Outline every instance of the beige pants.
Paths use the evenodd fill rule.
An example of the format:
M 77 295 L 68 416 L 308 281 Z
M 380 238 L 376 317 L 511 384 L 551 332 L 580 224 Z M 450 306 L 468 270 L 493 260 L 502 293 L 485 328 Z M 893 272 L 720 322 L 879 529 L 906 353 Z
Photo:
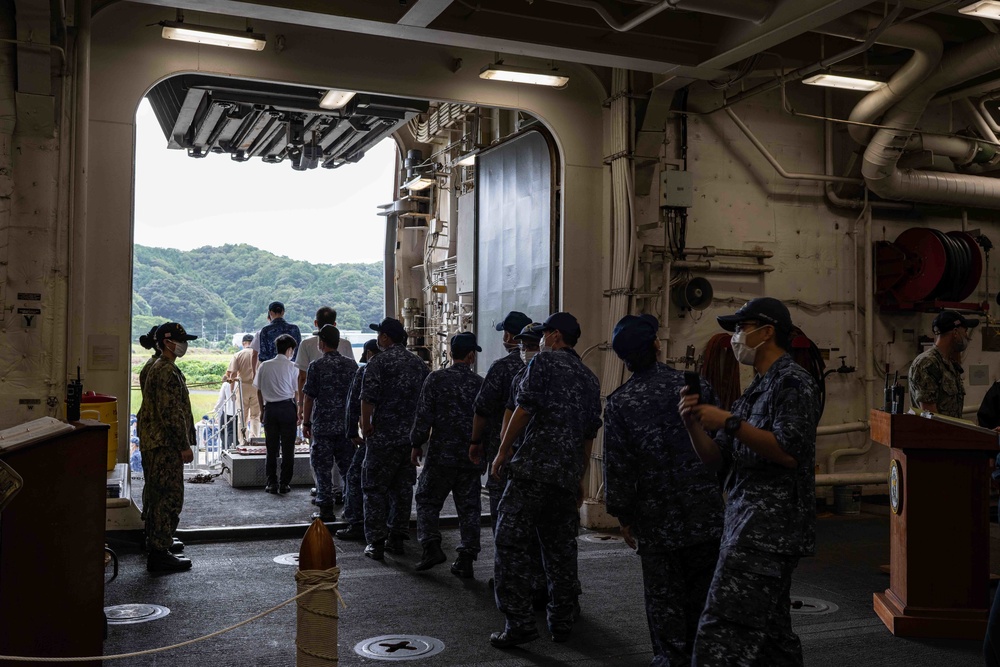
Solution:
M 244 417 L 246 424 L 246 429 L 247 437 L 259 437 L 260 433 L 260 420 L 261 412 L 257 397 L 257 391 L 251 382 L 241 382 L 242 404 Z M 241 431 L 241 443 L 248 444 L 243 441 L 242 428 Z

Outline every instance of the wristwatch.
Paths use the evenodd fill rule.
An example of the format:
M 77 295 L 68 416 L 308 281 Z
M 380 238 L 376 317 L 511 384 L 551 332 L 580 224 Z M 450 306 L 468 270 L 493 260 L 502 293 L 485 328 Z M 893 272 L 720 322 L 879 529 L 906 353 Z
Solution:
M 725 434 L 730 437 L 734 437 L 744 420 L 743 418 L 737 415 L 732 415 L 725 420 L 723 430 Z

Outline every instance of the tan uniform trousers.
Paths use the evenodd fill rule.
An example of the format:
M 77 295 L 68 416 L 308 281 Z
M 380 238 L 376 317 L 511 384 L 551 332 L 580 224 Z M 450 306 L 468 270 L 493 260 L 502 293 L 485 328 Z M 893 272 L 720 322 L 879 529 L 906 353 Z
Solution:
M 260 437 L 260 422 L 261 412 L 259 403 L 257 397 L 257 389 L 253 386 L 252 382 L 245 382 L 241 381 L 242 404 L 244 419 L 246 425 L 245 436 L 243 428 L 240 431 L 241 444 L 249 444 L 244 441 L 244 437 Z

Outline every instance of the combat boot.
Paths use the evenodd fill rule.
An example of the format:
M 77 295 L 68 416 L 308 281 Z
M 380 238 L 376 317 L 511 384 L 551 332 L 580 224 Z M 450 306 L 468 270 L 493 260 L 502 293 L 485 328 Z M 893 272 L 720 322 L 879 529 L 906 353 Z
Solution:
M 192 566 L 191 560 L 185 557 L 173 554 L 166 550 L 160 551 L 151 551 L 148 556 L 147 561 L 147 570 L 150 572 L 173 572 L 189 570 Z
M 318 518 L 325 523 L 328 522 L 332 522 L 336 521 L 336 517 L 332 503 L 328 504 L 318 505 L 319 512 L 314 512 L 311 516 L 311 520 L 314 520 Z
M 385 540 L 379 540 L 367 545 L 364 551 L 364 555 L 369 558 L 376 561 L 380 561 L 384 560 L 385 544 Z
M 184 543 L 174 537 L 172 543 L 168 550 L 172 553 L 177 554 L 182 553 L 185 547 Z
M 473 578 L 473 554 L 466 552 L 460 552 L 457 560 L 451 565 L 451 572 L 455 575 L 461 578 Z
M 348 527 L 338 530 L 335 535 L 337 539 L 346 540 L 364 540 L 365 538 L 364 528 L 359 524 L 353 524 Z
M 415 570 L 420 571 L 427 570 L 436 565 L 443 563 L 447 560 L 446 556 L 442 550 L 439 541 L 434 540 L 429 542 L 423 546 L 423 551 L 422 558 L 415 567 Z
M 390 533 L 385 543 L 385 551 L 392 554 L 401 555 L 404 553 L 403 540 L 406 539 L 402 535 L 394 533 Z

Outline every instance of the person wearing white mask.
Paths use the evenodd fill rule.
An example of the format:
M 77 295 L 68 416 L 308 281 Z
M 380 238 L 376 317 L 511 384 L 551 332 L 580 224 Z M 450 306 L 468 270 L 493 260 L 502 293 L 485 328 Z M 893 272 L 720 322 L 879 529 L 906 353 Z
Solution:
M 257 390 L 259 403 L 262 407 L 266 449 L 265 470 L 266 482 L 265 491 L 273 494 L 290 492 L 290 485 L 294 470 L 294 451 L 298 418 L 295 400 L 297 385 L 298 371 L 292 362 L 296 347 L 296 340 L 290 334 L 282 334 L 275 339 L 276 356 L 259 365 L 253 383 Z M 278 476 L 277 463 L 279 451 L 281 455 L 280 481 Z
M 946 310 L 938 314 L 933 321 L 932 330 L 935 335 L 934 345 L 916 357 L 911 364 L 908 374 L 912 405 L 922 410 L 962 419 L 965 391 L 962 376 L 961 355 L 967 349 L 973 330 L 979 323 L 979 319 L 967 318 L 954 311 Z
M 692 445 L 702 462 L 725 479 L 726 504 L 720 553 L 694 643 L 692 665 L 772 664 L 803 665 L 801 642 L 791 627 L 789 603 L 791 576 L 801 557 L 815 553 L 815 432 L 821 413 L 820 392 L 814 379 L 790 357 L 792 322 L 787 308 L 778 299 L 763 297 L 750 300 L 734 314 L 716 318 L 723 329 L 734 332 L 730 346 L 741 364 L 752 365 L 757 374 L 730 412 L 703 402 L 683 389 L 678 407 Z M 717 431 L 714 440 L 707 432 Z
M 170 552 L 184 547 L 173 539 L 183 504 L 183 464 L 192 462 L 196 438 L 189 396 L 184 376 L 173 362 L 186 353 L 188 341 L 198 338 L 188 334 L 179 323 L 171 322 L 161 325 L 156 332 L 156 342 L 161 354 L 146 376 L 143 407 L 143 439 L 141 443 L 145 481 L 143 494 L 146 543 L 148 553 L 147 568 L 150 572 L 170 572 L 191 569 L 192 563 L 188 558 Z

